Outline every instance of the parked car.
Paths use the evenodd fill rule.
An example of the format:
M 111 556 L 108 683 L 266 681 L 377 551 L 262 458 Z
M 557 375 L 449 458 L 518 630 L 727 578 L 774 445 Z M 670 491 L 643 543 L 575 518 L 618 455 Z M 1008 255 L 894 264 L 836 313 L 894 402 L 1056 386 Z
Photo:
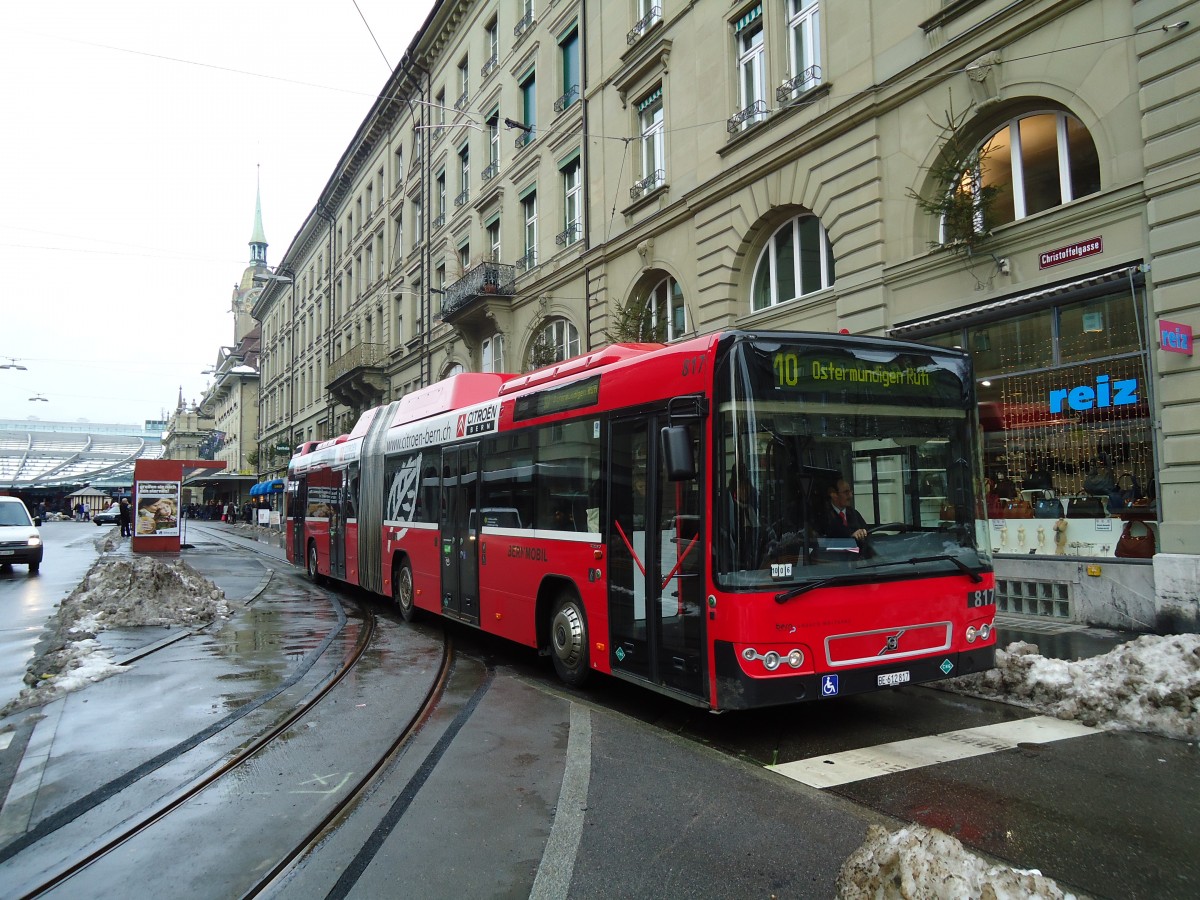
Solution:
M 40 520 L 31 517 L 24 503 L 17 497 L 0 497 L 0 567 L 8 567 L 15 563 L 27 564 L 31 574 L 38 572 L 43 556 L 43 546 L 38 527 Z
M 93 517 L 93 521 L 97 526 L 118 524 L 120 516 L 120 509 L 119 505 L 115 504 L 100 512 L 96 513 Z

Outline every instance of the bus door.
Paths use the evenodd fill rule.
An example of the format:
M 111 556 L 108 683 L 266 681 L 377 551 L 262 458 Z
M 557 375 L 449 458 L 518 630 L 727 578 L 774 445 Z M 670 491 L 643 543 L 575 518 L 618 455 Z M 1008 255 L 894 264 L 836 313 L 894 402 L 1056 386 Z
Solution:
M 609 508 L 612 520 L 608 533 L 610 660 L 614 673 L 626 673 L 694 696 L 706 696 L 706 656 L 704 649 L 703 531 L 701 493 L 702 477 L 680 482 L 667 480 L 662 463 L 659 433 L 668 420 L 665 413 L 611 421 L 608 464 Z M 692 426 L 694 434 L 700 434 L 698 422 Z
M 479 610 L 478 536 L 479 516 L 471 514 L 478 508 L 479 479 L 478 475 L 479 459 L 478 442 L 442 448 L 441 520 L 442 612 L 472 622 L 478 622 Z
M 300 476 L 288 482 L 288 487 L 291 493 L 287 494 L 288 511 L 292 522 L 292 561 L 300 566 L 305 564 L 305 542 L 306 538 L 305 525 L 308 508 L 307 485 L 307 476 Z M 256 508 L 253 512 L 256 517 L 259 511 Z M 257 526 L 257 518 L 253 523 Z
M 345 545 L 346 519 L 353 515 L 353 506 L 355 498 L 351 497 L 352 479 L 357 472 L 356 466 L 353 474 L 349 468 L 340 471 L 340 486 L 336 488 L 334 502 L 330 503 L 331 508 L 329 528 L 330 534 L 330 576 L 340 580 L 346 580 L 346 550 Z

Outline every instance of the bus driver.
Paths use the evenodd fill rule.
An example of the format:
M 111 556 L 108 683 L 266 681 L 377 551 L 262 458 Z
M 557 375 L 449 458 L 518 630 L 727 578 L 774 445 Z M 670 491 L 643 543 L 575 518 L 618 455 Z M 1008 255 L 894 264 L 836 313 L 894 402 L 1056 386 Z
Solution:
M 853 506 L 854 491 L 845 479 L 839 478 L 829 489 L 829 502 L 822 525 L 824 536 L 834 538 L 852 538 L 861 545 L 868 537 L 867 524 L 862 516 Z

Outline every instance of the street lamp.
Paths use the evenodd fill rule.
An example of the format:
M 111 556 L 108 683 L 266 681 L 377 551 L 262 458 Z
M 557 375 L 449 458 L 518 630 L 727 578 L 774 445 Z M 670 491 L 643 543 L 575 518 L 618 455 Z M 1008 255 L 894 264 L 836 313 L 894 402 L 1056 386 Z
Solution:
M 28 398 L 30 402 L 36 401 L 45 402 L 49 402 L 47 398 L 40 394 L 37 394 Z
M 8 363 L 0 364 L 0 369 L 27 370 L 27 367 L 19 364 L 16 358 L 7 357 L 11 361 Z

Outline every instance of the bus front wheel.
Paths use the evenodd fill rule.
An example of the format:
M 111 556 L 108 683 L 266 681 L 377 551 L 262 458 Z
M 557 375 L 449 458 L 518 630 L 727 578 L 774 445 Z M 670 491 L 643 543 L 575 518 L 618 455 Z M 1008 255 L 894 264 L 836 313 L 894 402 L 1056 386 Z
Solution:
M 566 684 L 577 687 L 585 682 L 589 674 L 587 656 L 588 640 L 586 619 L 580 603 L 574 596 L 564 595 L 557 601 L 550 628 L 551 654 L 556 673 Z
M 393 573 L 393 597 L 400 611 L 402 619 L 406 622 L 413 622 L 418 618 L 419 610 L 415 607 L 412 567 L 406 562 L 398 565 Z
M 318 585 L 322 583 L 322 577 L 319 572 L 318 553 L 316 544 L 309 542 L 307 554 L 307 575 L 313 583 Z

